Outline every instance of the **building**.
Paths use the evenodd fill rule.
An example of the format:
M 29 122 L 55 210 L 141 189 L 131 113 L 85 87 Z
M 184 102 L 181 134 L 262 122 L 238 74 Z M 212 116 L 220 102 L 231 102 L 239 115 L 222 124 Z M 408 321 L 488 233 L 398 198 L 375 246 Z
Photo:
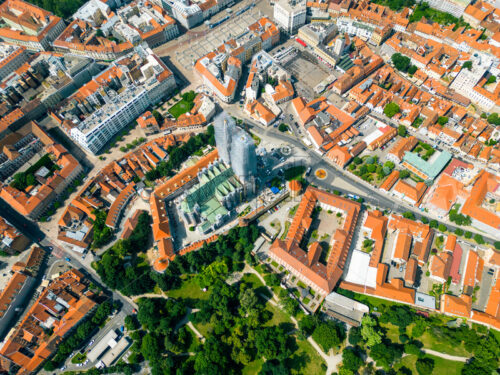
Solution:
M 269 251 L 270 257 L 316 292 L 324 296 L 330 293 L 336 285 L 342 275 L 360 209 L 360 204 L 315 188 L 309 187 L 303 196 L 285 239 L 275 239 Z M 313 220 L 311 216 L 316 207 L 341 213 L 344 218 L 342 227 L 337 229 L 333 234 L 330 243 L 332 247 L 328 258 L 325 264 L 319 261 L 322 252 L 322 248 L 319 242 L 312 242 L 309 246 L 307 251 L 300 247 L 303 240 L 307 237 Z
M 53 355 L 57 349 L 60 342 L 71 332 L 97 307 L 97 303 L 93 300 L 94 295 L 88 288 L 90 282 L 77 269 L 71 269 L 49 283 L 23 317 L 14 330 L 9 336 L 0 350 L 0 357 L 9 361 L 10 365 L 6 370 L 18 368 L 16 373 L 21 374 L 34 373 L 40 369 L 45 361 Z
M 387 159 L 397 164 L 401 162 L 405 153 L 410 151 L 418 144 L 418 140 L 415 136 L 411 136 L 406 138 L 401 138 L 389 151 L 387 155 Z
M 214 122 L 214 135 L 218 152 L 220 159 L 228 165 L 232 164 L 231 163 L 231 152 L 232 136 L 236 129 L 236 125 L 235 120 L 224 111 L 215 117 Z
M 465 22 L 470 22 L 466 20 L 466 15 L 463 13 L 471 2 L 471 0 L 429 0 L 428 3 L 430 7 L 438 10 L 444 12 L 451 14 L 459 19 L 463 14 Z
M 226 103 L 233 102 L 238 81 L 241 75 L 242 65 L 251 59 L 253 55 L 263 50 L 266 51 L 270 49 L 279 42 L 280 36 L 279 30 L 274 23 L 265 17 L 263 17 L 253 24 L 249 25 L 247 32 L 242 33 L 238 38 L 229 40 L 211 52 L 194 62 L 194 68 L 196 73 L 202 78 L 205 85 L 221 100 Z
M 198 182 L 191 188 L 185 192 L 180 206 L 180 210 L 186 223 L 190 225 L 195 225 L 201 234 L 207 233 L 216 229 L 224 224 L 232 215 L 232 211 L 241 201 L 243 197 L 243 188 L 240 182 L 235 177 L 232 169 L 219 162 L 215 162 L 197 174 Z
M 22 0 L 9 0 L 4 2 L 0 6 L 0 18 L 3 22 L 5 26 L 0 28 L 0 39 L 6 42 L 24 47 L 27 49 L 37 51 L 45 51 L 49 49 L 52 43 L 64 29 L 65 25 L 62 19 L 43 9 Z
M 0 81 L 1 81 L 23 65 L 27 61 L 29 56 L 25 47 L 21 47 L 13 45 L 3 44 L 0 47 Z
M 3 159 L 3 164 L 7 164 L 3 170 L 5 176 L 9 176 L 44 149 L 45 154 L 35 163 L 23 172 L 26 179 L 26 186 L 20 186 L 9 180 L 3 186 L 0 192 L 0 196 L 13 208 L 21 214 L 32 219 L 40 217 L 53 201 L 61 196 L 68 186 L 81 176 L 83 169 L 76 159 L 61 145 L 57 143 L 34 122 L 30 122 L 16 131 L 11 133 L 2 140 L 4 153 L 0 154 Z
M 251 183 L 253 185 L 255 177 L 257 173 L 257 161 L 255 147 L 255 143 L 252 137 L 246 132 L 241 129 L 237 129 L 232 136 L 231 148 L 230 152 L 231 160 L 231 166 L 237 178 L 245 184 Z
M 137 47 L 134 55 L 115 61 L 111 66 L 84 86 L 75 94 L 60 105 L 60 109 L 55 114 L 59 119 L 64 130 L 80 145 L 86 150 L 95 154 L 118 132 L 137 118 L 141 116 L 147 108 L 153 105 L 172 92 L 176 86 L 175 78 L 172 73 L 162 61 L 148 48 Z M 132 75 L 132 69 L 136 72 Z
M 274 19 L 280 27 L 290 34 L 294 34 L 300 27 L 306 24 L 307 10 L 306 1 L 302 0 L 278 0 L 274 5 Z
M 9 254 L 15 254 L 23 251 L 27 248 L 31 241 L 23 234 L 2 217 L 0 217 L 0 248 L 5 252 Z
M 425 183 L 421 182 L 414 184 L 401 180 L 399 180 L 394 187 L 392 191 L 394 195 L 398 196 L 401 199 L 417 207 L 418 207 L 427 189 L 427 185 Z
M 175 19 L 183 26 L 187 29 L 190 29 L 198 25 L 207 19 L 224 9 L 228 6 L 233 4 L 233 2 L 228 0 L 208 0 L 190 3 L 180 0 L 163 0 L 162 3 L 163 7 L 170 11 Z
M 420 157 L 417 153 L 406 152 L 403 158 L 403 166 L 424 180 L 434 180 L 441 172 L 446 166 L 453 156 L 447 151 L 443 151 L 440 152 L 438 151 L 433 154 L 430 159 L 426 161 Z

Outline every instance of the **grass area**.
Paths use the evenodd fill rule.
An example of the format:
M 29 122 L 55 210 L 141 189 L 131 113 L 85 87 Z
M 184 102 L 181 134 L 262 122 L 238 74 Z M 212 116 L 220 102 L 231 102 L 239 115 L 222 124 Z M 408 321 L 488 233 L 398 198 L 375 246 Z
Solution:
M 266 310 L 270 311 L 273 315 L 273 317 L 263 325 L 266 326 L 273 326 L 278 325 L 282 323 L 290 323 L 291 325 L 291 320 L 289 316 L 278 307 L 270 304 L 271 303 L 267 303 L 266 306 Z
M 86 354 L 78 353 L 77 352 L 71 360 L 71 363 L 76 364 L 83 363 L 86 359 Z
M 345 293 L 349 294 L 348 297 L 356 300 L 369 306 L 371 310 L 375 309 L 379 310 L 382 305 L 388 307 L 394 305 L 398 305 L 398 303 L 378 298 L 371 296 L 361 294 L 343 290 L 340 287 L 338 293 L 346 295 Z
M 242 369 L 242 375 L 251 375 L 258 374 L 260 371 L 264 362 L 264 360 L 260 358 L 257 359 L 251 362 Z
M 258 147 L 261 142 L 261 138 L 256 135 L 252 133 L 250 133 L 253 140 L 254 140 L 256 148 L 257 147 Z
M 287 220 L 286 222 L 285 220 L 284 230 L 280 237 L 281 240 L 284 240 L 285 239 L 288 232 L 289 228 L 291 224 L 291 222 Z
M 168 111 L 171 114 L 177 119 L 178 118 L 183 114 L 190 111 L 193 108 L 194 104 L 193 102 L 189 102 L 182 99 L 170 108 Z
M 289 181 L 294 180 L 298 180 L 302 179 L 303 175 L 306 171 L 306 167 L 304 166 L 297 166 L 286 169 L 284 172 L 284 176 L 285 180 Z
M 462 20 L 454 16 L 449 13 L 444 12 L 434 9 L 430 8 L 427 3 L 420 3 L 415 9 L 413 13 L 409 18 L 410 22 L 415 22 L 419 21 L 424 17 L 429 20 L 436 22 L 442 25 L 446 25 L 455 24 L 457 28 L 463 26 L 470 27 L 470 25 Z
M 292 367 L 291 374 L 324 374 L 325 370 L 323 369 L 322 365 L 327 366 L 323 359 L 316 351 L 309 342 L 302 340 L 297 340 L 298 349 L 296 351 L 287 361 L 290 361 L 291 369 Z
M 451 375 L 457 375 L 461 374 L 461 370 L 463 367 L 464 363 L 447 360 L 442 358 L 431 355 L 425 355 L 426 358 L 430 358 L 434 360 L 434 369 L 432 374 L 438 375 L 442 374 Z M 413 374 L 417 374 L 415 366 L 417 359 L 417 355 L 405 355 L 396 365 L 395 363 L 394 369 L 397 370 L 403 366 L 407 367 Z
M 194 99 L 196 95 L 197 94 L 192 91 L 188 92 L 187 92 L 182 95 L 182 99 L 179 101 L 168 110 L 169 113 L 177 119 L 178 118 L 183 114 L 190 111 L 194 106 Z
M 209 298 L 211 292 L 203 292 L 203 291 L 196 282 L 194 277 L 187 275 L 181 276 L 182 282 L 181 286 L 179 288 L 170 290 L 167 293 L 168 296 L 174 298 L 184 299 L 187 304 L 191 306 L 192 304 L 189 303 L 190 300 L 194 300 L 198 299 L 201 300 L 205 300 Z
M 399 341 L 399 331 L 398 327 L 390 323 L 386 324 L 381 324 L 383 323 L 379 324 L 387 330 L 386 336 L 393 342 L 398 343 Z
M 198 338 L 194 332 L 186 324 L 186 327 L 188 331 L 191 335 L 192 339 L 191 340 L 191 344 L 188 349 L 187 351 L 190 352 L 195 352 L 197 348 L 200 344 L 200 342 Z
M 431 349 L 437 351 L 448 354 L 458 356 L 469 357 L 471 354 L 465 348 L 463 343 L 452 342 L 448 339 L 436 337 L 431 331 L 427 330 L 418 340 L 422 342 L 425 348 Z
M 211 323 L 207 322 L 203 323 L 201 323 L 195 324 L 193 323 L 195 327 L 200 333 L 202 336 L 207 337 L 209 336 L 211 331 L 213 330 L 213 326 Z
M 274 261 L 272 261 L 271 264 L 273 267 L 278 267 L 278 263 Z
M 269 298 L 273 297 L 268 289 L 255 274 L 249 273 L 245 273 L 240 281 L 250 284 L 252 288 L 258 295 L 260 294 L 264 295 Z

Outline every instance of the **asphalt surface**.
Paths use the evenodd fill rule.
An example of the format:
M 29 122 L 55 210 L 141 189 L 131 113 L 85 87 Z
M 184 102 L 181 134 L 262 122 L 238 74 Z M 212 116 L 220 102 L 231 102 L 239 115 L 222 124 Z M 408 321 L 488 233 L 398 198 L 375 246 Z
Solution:
M 280 143 L 286 143 L 299 148 L 308 153 L 309 159 L 306 161 L 313 171 L 319 168 L 324 169 L 330 177 L 328 180 L 321 180 L 315 177 L 313 172 L 308 178 L 308 181 L 324 189 L 330 189 L 334 188 L 344 193 L 350 193 L 336 187 L 334 182 L 327 182 L 332 180 L 331 177 L 343 179 L 360 190 L 365 194 L 357 194 L 355 191 L 354 194 L 358 195 L 364 199 L 366 203 L 385 209 L 397 212 L 403 212 L 410 211 L 414 213 L 416 218 L 426 217 L 430 220 L 436 219 L 433 216 L 427 215 L 415 207 L 394 199 L 380 192 L 375 188 L 371 189 L 357 180 L 356 178 L 346 171 L 338 169 L 327 162 L 317 153 L 313 150 L 308 148 L 300 141 L 288 133 L 284 133 L 280 132 L 273 127 L 265 128 L 250 121 L 252 120 L 244 119 L 250 129 L 259 136 L 263 136 L 276 139 Z M 486 242 L 491 244 L 498 240 L 481 233 L 482 237 Z M 447 228 L 453 231 L 459 227 L 446 221 Z
M 89 267 L 84 266 L 75 255 L 75 254 L 60 247 L 53 243 L 50 238 L 45 235 L 40 229 L 37 224 L 23 216 L 13 209 L 2 199 L 0 199 L 0 212 L 2 212 L 2 216 L 13 225 L 33 242 L 36 243 L 47 251 L 52 257 L 49 258 L 49 265 L 56 260 L 54 257 L 59 258 L 69 258 L 69 263 L 75 268 L 79 270 L 87 276 L 93 279 L 105 290 L 107 290 L 105 285 L 95 271 Z M 120 294 L 113 291 L 109 294 L 113 299 L 121 301 L 123 305 L 122 308 L 126 314 L 131 314 L 135 306 L 126 298 Z M 48 248 L 52 246 L 52 250 Z

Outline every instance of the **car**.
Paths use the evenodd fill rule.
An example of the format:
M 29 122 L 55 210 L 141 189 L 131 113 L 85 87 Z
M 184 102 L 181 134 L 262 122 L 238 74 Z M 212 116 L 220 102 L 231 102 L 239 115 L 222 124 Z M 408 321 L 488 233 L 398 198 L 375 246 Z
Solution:
M 96 341 L 94 339 L 90 341 L 88 345 L 89 346 L 90 346 Z
M 66 366 L 64 366 L 60 368 L 60 371 L 64 371 L 66 368 Z
M 400 272 L 404 271 L 403 270 L 403 266 L 400 266 L 399 271 Z
M 65 259 L 67 262 L 71 262 L 71 259 L 68 257 L 67 257 Z
M 88 359 L 82 364 L 86 365 L 91 361 Z
M 81 363 L 76 364 L 77 367 L 81 367 L 84 365 Z
M 73 358 L 73 357 L 76 353 L 77 352 L 72 352 L 69 357 L 70 359 Z
M 53 250 L 53 247 L 51 246 L 46 247 L 51 251 Z

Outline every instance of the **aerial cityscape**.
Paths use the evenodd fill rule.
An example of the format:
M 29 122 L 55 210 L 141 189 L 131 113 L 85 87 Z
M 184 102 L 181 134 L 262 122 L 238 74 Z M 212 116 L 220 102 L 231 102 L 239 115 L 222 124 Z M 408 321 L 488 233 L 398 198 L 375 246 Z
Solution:
M 77 374 L 408 375 L 492 375 L 500 373 L 500 6 L 499 0 L 1 0 L 0 5 L 0 374 Z

